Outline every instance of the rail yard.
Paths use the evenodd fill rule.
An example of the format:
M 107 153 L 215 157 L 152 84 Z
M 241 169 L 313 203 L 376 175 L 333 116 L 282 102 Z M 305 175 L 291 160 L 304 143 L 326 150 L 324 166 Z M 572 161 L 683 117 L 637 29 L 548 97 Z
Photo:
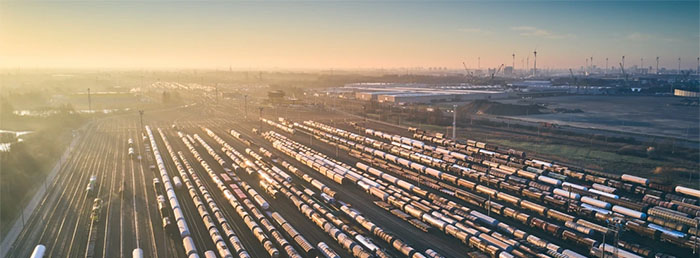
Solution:
M 700 1 L 124 1 L 9 1 L 0 3 L 0 258 L 445 258 L 700 258 L 700 22 Z
M 340 115 L 321 113 L 311 108 L 287 107 L 250 115 L 237 105 L 199 103 L 175 109 L 146 112 L 142 125 L 137 114 L 118 115 L 94 120 L 76 133 L 77 147 L 47 187 L 47 192 L 8 252 L 7 257 L 218 257 L 604 257 L 696 257 L 699 247 L 700 190 L 665 184 L 633 175 L 604 173 L 529 156 L 527 150 L 505 149 L 489 144 L 487 139 L 448 139 L 420 128 L 403 128 Z

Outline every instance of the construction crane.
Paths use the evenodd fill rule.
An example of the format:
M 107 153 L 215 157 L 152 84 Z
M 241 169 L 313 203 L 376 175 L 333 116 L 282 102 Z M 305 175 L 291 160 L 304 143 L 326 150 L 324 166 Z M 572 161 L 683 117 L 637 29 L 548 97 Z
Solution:
M 578 91 L 578 85 L 576 77 L 575 77 L 573 72 L 571 68 L 569 68 L 570 76 L 571 74 L 571 79 L 573 80 L 573 84 L 576 85 L 577 85 L 577 93 Z
M 573 72 L 571 68 L 569 68 L 569 70 L 571 77 L 574 81 L 575 83 L 576 81 L 576 77 L 575 77 Z
M 470 75 L 470 73 L 465 62 L 461 62 L 463 63 L 464 70 L 465 68 L 466 75 Z
M 627 81 L 627 75 L 624 69 L 624 66 L 622 62 L 620 63 L 619 63 L 621 70 L 625 80 L 625 84 Z
M 495 75 L 495 74 L 499 73 L 502 68 L 503 68 L 504 64 L 501 64 L 495 72 L 491 74 L 491 80 L 493 80 Z
M 465 78 L 467 77 L 471 77 L 473 74 L 469 72 L 468 68 L 465 62 L 462 62 L 465 70 Z

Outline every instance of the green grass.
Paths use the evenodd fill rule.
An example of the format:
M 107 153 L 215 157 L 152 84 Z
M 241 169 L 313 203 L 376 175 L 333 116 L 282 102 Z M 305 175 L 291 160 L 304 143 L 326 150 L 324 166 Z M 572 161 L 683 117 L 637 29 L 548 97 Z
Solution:
M 539 143 L 507 140 L 501 139 L 489 139 L 489 142 L 502 146 L 517 149 L 526 150 L 530 150 L 530 153 L 536 156 L 545 156 L 556 157 L 560 160 L 564 159 L 571 163 L 581 166 L 603 169 L 609 172 L 628 172 L 629 168 L 648 168 L 648 171 L 635 171 L 641 175 L 645 173 L 651 174 L 652 170 L 656 167 L 665 165 L 666 162 L 642 157 L 623 155 L 614 152 L 598 150 L 589 147 L 571 146 L 563 144 L 543 143 Z

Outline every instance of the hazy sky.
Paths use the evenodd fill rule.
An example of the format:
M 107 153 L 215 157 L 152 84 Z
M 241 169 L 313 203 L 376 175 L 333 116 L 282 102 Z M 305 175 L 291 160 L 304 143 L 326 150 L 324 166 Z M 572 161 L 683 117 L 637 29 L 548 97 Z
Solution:
M 441 66 L 458 69 L 464 60 L 470 68 L 477 68 L 477 57 L 481 57 L 481 68 L 512 64 L 512 53 L 516 54 L 516 69 L 530 54 L 530 68 L 534 48 L 538 50 L 538 67 L 576 68 L 585 65 L 585 58 L 592 56 L 595 64 L 604 68 L 606 56 L 615 67 L 625 54 L 627 66 L 639 65 L 642 57 L 646 66 L 655 65 L 655 56 L 661 56 L 661 65 L 676 69 L 678 57 L 682 57 L 683 68 L 695 68 L 700 51 L 699 1 L 675 2 L 522 1 L 514 2 L 366 2 L 298 2 L 158 1 L 15 1 L 1 0 L 0 5 L 0 67 L 54 67 L 179 68 L 257 69 L 262 68 L 380 68 Z

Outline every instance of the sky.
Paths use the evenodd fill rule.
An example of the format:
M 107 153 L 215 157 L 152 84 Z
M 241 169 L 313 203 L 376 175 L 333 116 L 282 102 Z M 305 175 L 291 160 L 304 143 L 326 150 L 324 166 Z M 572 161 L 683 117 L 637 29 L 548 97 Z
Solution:
M 593 57 L 593 64 L 605 68 L 605 57 L 609 58 L 609 66 L 617 66 L 624 54 L 627 67 L 635 65 L 655 66 L 655 57 L 660 56 L 660 66 L 677 69 L 679 56 L 684 69 L 695 69 L 700 52 L 700 1 L 673 2 L 669 1 L 502 1 L 496 2 L 474 1 L 411 1 L 407 2 L 329 1 L 258 1 L 254 2 L 146 0 L 132 1 L 51 1 L 2 0 L 0 4 L 0 68 L 124 68 L 283 69 L 358 69 L 424 67 L 463 68 L 462 61 L 471 69 L 511 65 L 516 54 L 515 69 L 533 65 L 533 51 L 538 51 L 537 68 L 578 68 L 586 64 L 586 58 Z

